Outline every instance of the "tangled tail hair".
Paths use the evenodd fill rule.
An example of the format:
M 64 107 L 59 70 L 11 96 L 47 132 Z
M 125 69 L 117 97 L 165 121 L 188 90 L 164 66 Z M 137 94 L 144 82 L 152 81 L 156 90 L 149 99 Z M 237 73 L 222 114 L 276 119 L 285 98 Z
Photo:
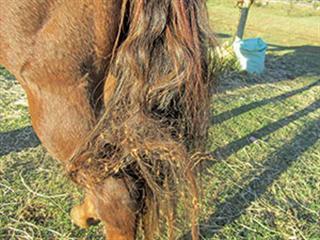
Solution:
M 85 185 L 101 181 L 109 176 L 127 177 L 140 184 L 139 200 L 143 202 L 141 218 L 146 238 L 151 240 L 161 218 L 166 219 L 169 227 L 168 231 L 170 240 L 174 238 L 173 227 L 176 204 L 181 200 L 187 201 L 186 207 L 193 212 L 191 219 L 193 240 L 198 238 L 197 220 L 198 208 L 198 195 L 194 170 L 197 163 L 205 156 L 204 151 L 209 121 L 209 95 L 212 78 L 210 69 L 212 60 L 211 51 L 215 43 L 209 28 L 205 0 L 122 0 L 122 19 L 117 42 L 114 48 L 113 57 L 106 81 L 115 78 L 116 85 L 111 95 L 105 103 L 105 112 L 91 135 L 85 149 L 73 157 L 70 166 L 70 175 L 79 183 Z
M 126 0 L 123 4 L 130 9 L 128 30 L 124 41 L 115 52 L 115 57 L 111 71 L 118 81 L 118 87 L 111 101 L 116 105 L 123 100 L 123 93 L 126 91 L 130 100 L 124 105 L 131 110 L 133 105 L 143 110 L 154 111 L 155 104 L 159 110 L 166 111 L 175 96 L 178 100 L 179 107 L 183 107 L 179 129 L 189 141 L 193 148 L 201 147 L 207 131 L 208 120 L 209 98 L 208 92 L 210 81 L 209 63 L 211 55 L 209 50 L 214 44 L 214 39 L 209 31 L 205 0 L 192 0 L 134 1 Z

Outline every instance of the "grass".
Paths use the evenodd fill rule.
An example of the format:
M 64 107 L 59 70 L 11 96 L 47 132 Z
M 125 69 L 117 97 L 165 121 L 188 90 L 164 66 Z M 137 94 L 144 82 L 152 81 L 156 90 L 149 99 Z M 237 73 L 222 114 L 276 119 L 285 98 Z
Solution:
M 320 45 L 320 24 L 319 19 L 320 15 L 320 11 L 316 11 L 307 8 L 295 7 L 290 11 L 289 5 L 277 4 L 266 7 L 258 7 L 254 6 L 249 14 L 249 18 L 246 30 L 246 37 L 253 37 L 258 36 L 276 43 L 279 45 L 287 45 L 291 46 L 304 45 Z M 214 0 L 208 1 L 209 10 L 209 14 L 211 17 L 213 29 L 219 33 L 223 33 L 225 37 L 230 38 L 236 31 L 237 23 L 239 15 L 239 9 L 234 7 L 233 0 Z
M 320 18 L 317 12 L 313 13 L 295 9 L 295 14 L 287 13 L 284 7 L 280 6 L 255 7 L 250 14 L 247 37 L 261 36 L 271 45 L 267 59 L 266 72 L 260 77 L 233 70 L 225 71 L 220 77 L 220 82 L 212 101 L 213 116 L 208 147 L 216 158 L 207 164 L 202 180 L 204 197 L 201 230 L 203 239 L 288 239 L 292 240 L 305 239 L 320 240 L 320 105 L 320 63 L 319 30 Z M 0 239 L 101 239 L 101 230 L 98 226 L 87 231 L 80 230 L 70 222 L 69 213 L 72 206 L 80 201 L 81 191 L 69 182 L 59 164 L 51 159 L 39 143 L 32 130 L 24 92 L 11 75 L 4 69 L 0 67 Z M 232 35 L 236 26 L 237 12 L 230 1 L 209 1 L 209 12 L 216 30 L 223 37 Z

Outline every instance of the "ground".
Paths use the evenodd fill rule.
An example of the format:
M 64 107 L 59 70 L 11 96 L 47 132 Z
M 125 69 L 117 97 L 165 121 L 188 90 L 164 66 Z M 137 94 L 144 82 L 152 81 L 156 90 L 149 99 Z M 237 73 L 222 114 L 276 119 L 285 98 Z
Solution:
M 251 10 L 246 37 L 262 37 L 270 46 L 267 57 L 266 72 L 260 76 L 250 75 L 239 71 L 234 67 L 226 67 L 225 71 L 219 78 L 219 83 L 212 101 L 212 123 L 208 148 L 213 153 L 214 159 L 206 165 L 202 178 L 203 211 L 201 225 L 201 233 L 204 239 L 288 239 L 292 240 L 305 239 L 320 239 L 320 78 L 320 13 L 310 9 L 290 8 L 286 5 L 274 5 L 266 7 L 255 7 Z M 49 156 L 39 143 L 32 130 L 24 92 L 11 75 L 4 68 L 0 69 L 0 239 L 101 239 L 101 231 L 99 227 L 86 231 L 80 230 L 70 222 L 69 214 L 70 208 L 80 200 L 81 192 L 67 179 L 61 166 Z M 239 11 L 227 0 L 209 0 L 208 4 L 213 28 L 218 34 L 220 42 L 230 41 L 235 29 Z

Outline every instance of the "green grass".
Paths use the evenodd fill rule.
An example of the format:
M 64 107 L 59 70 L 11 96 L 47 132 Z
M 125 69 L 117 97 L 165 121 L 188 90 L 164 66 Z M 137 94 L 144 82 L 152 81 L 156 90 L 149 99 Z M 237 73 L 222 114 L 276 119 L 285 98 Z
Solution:
M 267 239 L 306 239 L 316 240 L 320 238 L 320 71 L 319 14 L 295 9 L 295 13 L 286 14 L 285 6 L 255 7 L 250 14 L 248 37 L 261 36 L 272 46 L 268 53 L 266 72 L 260 76 L 251 75 L 230 69 L 220 75 L 217 91 L 212 100 L 213 123 L 210 129 L 210 139 L 208 147 L 215 157 L 214 161 L 208 163 L 202 180 L 203 210 L 201 221 L 203 239 Z M 69 213 L 72 206 L 80 201 L 81 193 L 65 176 L 62 168 L 56 161 L 52 160 L 38 142 L 32 131 L 24 92 L 11 75 L 4 69 L 0 67 L 0 239 L 101 239 L 101 229 L 97 227 L 87 231 L 80 230 L 70 222 Z M 238 11 L 227 1 L 209 1 L 209 10 L 213 25 L 218 33 L 231 35 L 235 30 Z
M 320 15 L 320 11 L 315 11 L 311 9 L 298 7 L 294 7 L 291 12 L 288 12 L 289 6 L 281 4 L 267 6 L 265 7 L 258 7 L 254 6 L 250 12 L 245 35 L 247 37 L 254 37 L 259 36 L 270 42 L 270 41 L 275 42 L 280 45 L 288 45 L 292 46 L 303 45 L 311 45 L 320 46 L 320 24 L 319 19 Z M 217 32 L 232 35 L 236 32 L 238 17 L 239 19 L 239 9 L 233 6 L 234 0 L 212 0 L 208 2 L 209 10 L 209 14 L 211 18 L 213 29 Z

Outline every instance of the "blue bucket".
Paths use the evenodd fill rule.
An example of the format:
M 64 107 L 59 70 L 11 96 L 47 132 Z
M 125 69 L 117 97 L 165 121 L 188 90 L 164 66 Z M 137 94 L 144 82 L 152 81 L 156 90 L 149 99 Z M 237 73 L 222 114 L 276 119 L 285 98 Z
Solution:
M 253 39 L 249 39 L 241 40 L 239 39 L 234 42 L 233 47 L 236 55 L 240 63 L 242 69 L 245 70 L 250 73 L 257 73 L 259 74 L 263 72 L 265 67 L 265 57 L 267 48 L 267 44 L 260 38 L 251 38 Z

